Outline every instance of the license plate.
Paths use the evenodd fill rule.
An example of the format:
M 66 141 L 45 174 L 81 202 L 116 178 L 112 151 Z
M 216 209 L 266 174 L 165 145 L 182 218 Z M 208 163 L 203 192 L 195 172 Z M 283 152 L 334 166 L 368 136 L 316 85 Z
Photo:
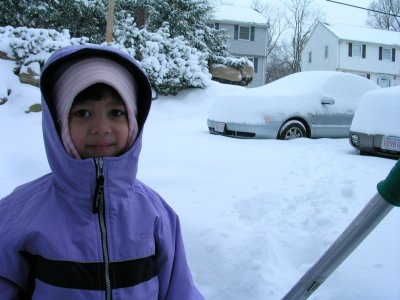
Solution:
M 221 122 L 215 122 L 214 127 L 215 132 L 224 133 L 225 129 L 225 123 Z
M 400 137 L 392 136 L 383 136 L 381 146 L 382 149 L 396 151 L 400 152 Z

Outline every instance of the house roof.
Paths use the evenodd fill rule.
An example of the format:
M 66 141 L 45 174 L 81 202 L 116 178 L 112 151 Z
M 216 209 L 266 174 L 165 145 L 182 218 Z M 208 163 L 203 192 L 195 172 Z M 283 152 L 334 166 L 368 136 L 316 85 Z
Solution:
M 334 24 L 320 23 L 325 27 L 341 40 L 356 41 L 376 44 L 387 45 L 400 45 L 400 32 L 382 30 L 364 27 L 352 25 Z
M 220 5 L 215 8 L 212 20 L 217 21 L 223 21 L 229 23 L 239 23 L 237 22 L 243 23 L 254 24 L 266 26 L 268 23 L 266 18 L 260 13 L 251 8 L 247 7 L 240 7 L 224 5 Z

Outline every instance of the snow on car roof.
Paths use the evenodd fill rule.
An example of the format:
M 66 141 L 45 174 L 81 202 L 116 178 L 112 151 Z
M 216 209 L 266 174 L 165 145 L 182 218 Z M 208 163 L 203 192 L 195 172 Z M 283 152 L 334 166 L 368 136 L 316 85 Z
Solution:
M 332 113 L 337 112 L 345 112 L 350 109 L 354 110 L 362 95 L 366 92 L 379 87 L 371 81 L 358 75 L 340 72 L 330 71 L 307 71 L 289 75 L 264 86 L 253 88 L 236 88 L 231 91 L 223 94 L 215 95 L 214 100 L 214 104 L 209 113 L 209 119 L 224 122 L 231 122 L 253 124 L 264 124 L 265 118 L 269 119 L 275 115 L 303 115 L 309 112 L 312 113 L 322 107 L 320 102 L 321 98 L 326 97 L 335 99 L 336 103 L 328 108 Z
M 384 88 L 366 93 L 360 101 L 351 125 L 351 131 L 362 132 L 368 134 L 376 134 L 400 136 L 400 86 L 396 86 L 394 87 Z

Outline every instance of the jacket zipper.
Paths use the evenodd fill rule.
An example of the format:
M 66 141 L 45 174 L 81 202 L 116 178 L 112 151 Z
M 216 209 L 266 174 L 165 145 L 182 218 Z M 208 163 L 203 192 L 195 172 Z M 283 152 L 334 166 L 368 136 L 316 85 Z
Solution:
M 96 170 L 96 185 L 94 197 L 94 203 L 93 212 L 98 214 L 98 217 L 101 235 L 102 250 L 104 266 L 104 278 L 105 286 L 106 300 L 112 300 L 112 292 L 110 274 L 110 264 L 108 248 L 107 230 L 106 226 L 105 215 L 105 210 L 104 203 L 105 205 L 104 188 L 103 158 L 95 158 Z

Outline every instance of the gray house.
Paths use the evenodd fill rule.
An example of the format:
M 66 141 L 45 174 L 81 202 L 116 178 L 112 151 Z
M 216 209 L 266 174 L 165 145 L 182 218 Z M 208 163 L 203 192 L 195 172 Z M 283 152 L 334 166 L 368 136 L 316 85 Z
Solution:
M 302 71 L 321 70 L 330 70 L 346 72 L 357 74 L 370 79 L 382 87 L 400 85 L 400 32 L 389 31 L 349 25 L 329 24 L 319 22 L 313 31 L 302 52 Z
M 241 57 L 246 57 L 253 62 L 254 68 L 254 75 L 253 80 L 249 85 L 249 87 L 253 87 L 260 86 L 265 84 L 266 54 L 268 45 L 267 44 L 267 30 L 268 24 L 266 18 L 251 8 L 228 6 L 221 5 L 216 8 L 213 18 L 209 20 L 209 23 L 217 29 L 224 29 L 230 37 L 229 40 L 230 53 L 234 56 Z

